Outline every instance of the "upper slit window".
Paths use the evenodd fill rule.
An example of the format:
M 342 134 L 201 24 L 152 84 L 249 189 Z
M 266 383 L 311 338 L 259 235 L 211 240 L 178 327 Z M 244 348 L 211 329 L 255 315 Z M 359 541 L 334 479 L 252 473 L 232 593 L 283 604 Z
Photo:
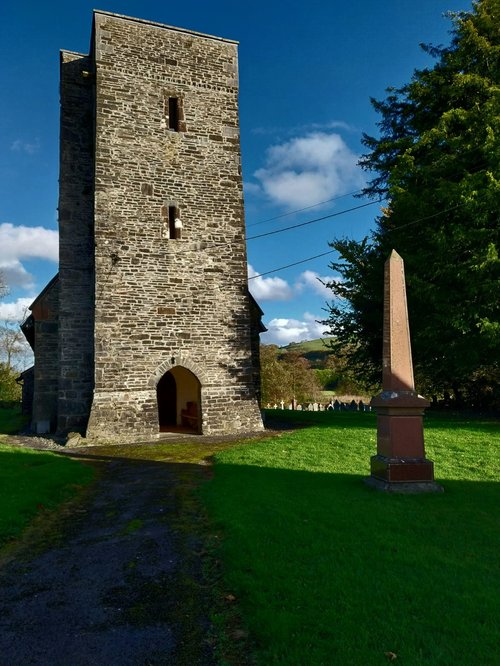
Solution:
M 179 131 L 179 102 L 178 98 L 174 97 L 168 97 L 168 126 L 170 130 L 175 131 Z

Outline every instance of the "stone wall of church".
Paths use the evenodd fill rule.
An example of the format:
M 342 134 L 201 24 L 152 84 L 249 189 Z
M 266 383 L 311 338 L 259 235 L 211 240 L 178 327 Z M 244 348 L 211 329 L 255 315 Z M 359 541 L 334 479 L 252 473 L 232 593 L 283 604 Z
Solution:
M 35 362 L 33 376 L 32 429 L 39 434 L 44 434 L 55 430 L 57 422 L 58 382 L 59 377 L 58 366 L 58 320 L 59 298 L 59 284 L 56 278 L 36 302 L 32 309 L 34 321 L 34 342 Z
M 100 12 L 95 13 L 95 248 L 95 390 L 88 430 L 89 435 L 159 432 L 155 385 L 162 373 L 179 364 L 192 370 L 201 382 L 202 431 L 206 434 L 253 430 L 263 427 L 256 398 L 256 370 L 251 351 L 251 322 L 247 286 L 238 113 L 237 46 L 234 42 Z M 91 239 L 83 214 L 84 242 Z M 172 217 L 182 222 L 182 229 L 174 232 Z M 85 341 L 81 353 L 91 351 Z M 89 291 L 82 297 L 86 308 Z M 85 257 L 88 272 L 93 269 Z
M 59 331 L 60 336 L 59 355 L 59 377 L 58 430 L 63 433 L 73 430 L 84 432 L 87 426 L 94 380 L 93 349 L 94 276 L 93 199 L 94 106 L 93 99 L 93 65 L 90 57 L 65 51 L 61 53 L 60 82 L 61 109 L 60 140 L 59 242 L 59 272 L 60 294 Z

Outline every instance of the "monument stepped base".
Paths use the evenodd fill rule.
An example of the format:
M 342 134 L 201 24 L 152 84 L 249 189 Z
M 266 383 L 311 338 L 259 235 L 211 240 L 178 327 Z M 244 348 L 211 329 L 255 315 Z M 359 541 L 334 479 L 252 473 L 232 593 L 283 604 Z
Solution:
M 368 486 L 376 490 L 388 493 L 408 494 L 433 493 L 440 493 L 444 492 L 444 488 L 435 482 L 388 482 L 371 476 L 365 478 L 364 481 Z

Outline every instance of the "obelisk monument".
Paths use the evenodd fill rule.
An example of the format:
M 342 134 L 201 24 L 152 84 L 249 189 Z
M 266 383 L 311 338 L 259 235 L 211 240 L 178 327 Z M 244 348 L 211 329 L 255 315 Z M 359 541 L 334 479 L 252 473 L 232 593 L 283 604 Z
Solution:
M 371 475 L 366 480 L 369 485 L 388 492 L 439 492 L 443 489 L 434 482 L 433 462 L 425 458 L 423 423 L 423 413 L 429 402 L 415 392 L 403 260 L 394 249 L 384 267 L 383 373 L 382 392 L 370 401 L 377 414 L 377 454 L 371 458 Z

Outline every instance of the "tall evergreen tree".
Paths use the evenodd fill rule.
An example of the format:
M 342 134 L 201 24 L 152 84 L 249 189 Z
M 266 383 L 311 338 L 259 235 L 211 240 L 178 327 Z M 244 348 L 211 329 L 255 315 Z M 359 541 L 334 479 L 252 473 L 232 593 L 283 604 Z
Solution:
M 364 135 L 364 145 L 370 150 L 361 160 L 362 167 L 377 174 L 363 194 L 388 200 L 371 237 L 359 242 L 336 238 L 330 245 L 339 252 L 339 260 L 331 265 L 344 280 L 329 284 L 335 296 L 328 321 L 338 349 L 346 349 L 350 361 L 368 382 L 376 382 L 380 377 L 382 338 L 383 264 L 393 247 L 404 257 L 415 368 L 420 387 L 429 393 L 453 391 L 458 399 L 464 397 L 477 404 L 499 400 L 500 370 L 500 258 L 500 0 L 477 0 L 469 12 L 452 13 L 452 40 L 448 47 L 421 47 L 435 59 L 434 67 L 414 72 L 411 82 L 399 89 L 389 89 L 386 100 L 371 102 L 381 117 L 379 138 Z

